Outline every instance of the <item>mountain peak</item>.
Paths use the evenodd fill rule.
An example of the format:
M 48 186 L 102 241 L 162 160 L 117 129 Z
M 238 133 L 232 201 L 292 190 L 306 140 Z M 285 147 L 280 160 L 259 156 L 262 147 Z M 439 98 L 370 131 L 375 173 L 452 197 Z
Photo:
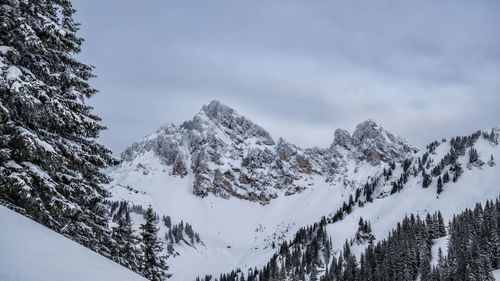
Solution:
M 338 128 L 338 129 L 335 130 L 334 135 L 334 141 L 333 145 L 339 145 L 343 147 L 348 147 L 351 143 L 351 137 L 350 133 L 346 130 Z
M 380 126 L 377 122 L 372 119 L 367 119 L 357 125 L 355 130 L 352 136 L 354 143 L 361 143 L 363 140 L 380 138 L 382 140 L 386 140 L 386 135 L 391 141 L 395 140 L 394 136 L 390 133 L 384 130 L 382 126 Z
M 212 120 L 221 122 L 222 121 L 226 118 L 235 115 L 235 110 L 217 100 L 213 100 L 208 104 L 203 106 L 201 110 L 204 114 Z
M 208 104 L 203 106 L 199 113 L 194 117 L 192 121 L 185 122 L 183 126 L 186 127 L 200 127 L 198 128 L 217 127 L 232 138 L 238 138 L 242 140 L 254 137 L 258 138 L 263 143 L 267 145 L 275 145 L 274 141 L 268 132 L 258 125 L 254 123 L 245 117 L 239 114 L 232 108 L 224 104 L 217 100 L 213 100 Z M 206 124 L 204 126 L 200 124 Z
M 402 138 L 395 137 L 372 120 L 366 120 L 358 125 L 352 137 L 348 131 L 337 129 L 335 133 L 335 141 L 330 149 L 303 149 L 280 138 L 277 143 L 271 137 L 269 133 L 262 128 L 219 101 L 215 100 L 206 105 L 190 120 L 179 126 L 174 125 L 166 126 L 127 149 L 122 155 L 122 159 L 132 164 L 135 159 L 134 169 L 142 173 L 150 173 L 142 168 L 147 166 L 151 156 L 145 153 L 152 151 L 162 163 L 170 167 L 171 175 L 185 176 L 191 174 L 195 179 L 193 183 L 193 194 L 204 197 L 211 193 L 224 198 L 236 197 L 265 203 L 283 193 L 290 195 L 308 188 L 305 182 L 317 177 L 323 177 L 327 180 L 343 177 L 348 166 L 349 159 L 355 159 L 356 163 L 366 161 L 374 165 L 391 161 L 399 162 L 408 157 L 413 151 Z
M 335 130 L 333 146 L 337 145 L 345 148 L 359 155 L 358 159 L 365 159 L 373 164 L 377 164 L 381 161 L 385 162 L 394 160 L 399 161 L 403 159 L 410 151 L 416 151 L 404 138 L 394 136 L 375 121 L 371 119 L 367 119 L 357 125 L 352 137 L 348 131 L 340 129 Z
M 341 129 L 336 129 L 334 133 L 334 145 L 339 145 L 344 147 L 348 147 L 351 145 L 359 145 L 365 140 L 380 138 L 381 140 L 385 141 L 384 131 L 393 141 L 395 137 L 390 133 L 384 130 L 377 122 L 372 119 L 367 119 L 357 125 L 352 137 L 347 130 Z

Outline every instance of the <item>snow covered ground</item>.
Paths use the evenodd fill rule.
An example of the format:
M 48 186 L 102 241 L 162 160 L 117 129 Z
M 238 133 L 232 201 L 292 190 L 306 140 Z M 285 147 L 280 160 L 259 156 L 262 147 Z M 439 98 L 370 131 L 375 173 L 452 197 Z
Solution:
M 499 270 L 495 270 L 493 273 L 493 274 L 495 278 L 495 280 L 500 280 L 500 268 Z
M 479 167 L 465 168 L 469 157 L 461 157 L 464 172 L 456 183 L 450 182 L 445 184 L 442 192 L 438 197 L 436 191 L 437 183 L 436 178 L 426 190 L 422 188 L 421 178 L 411 178 L 401 192 L 384 198 L 375 199 L 373 203 L 367 204 L 362 208 L 356 207 L 352 213 L 339 222 L 327 226 L 327 230 L 332 237 L 334 248 L 341 249 L 345 240 L 353 238 L 357 230 L 360 217 L 371 222 L 373 233 L 377 241 L 386 238 L 390 230 L 396 227 L 397 223 L 403 220 L 406 215 L 417 214 L 424 220 L 427 213 L 434 213 L 437 209 L 441 211 L 446 224 L 456 214 L 467 208 L 473 208 L 478 201 L 483 203 L 487 200 L 494 199 L 500 196 L 500 186 L 497 181 L 500 174 L 500 164 L 492 167 L 486 165 Z M 486 162 L 492 154 L 495 159 L 500 159 L 499 146 L 494 146 L 484 139 L 479 139 L 474 147 L 478 150 L 481 159 Z M 449 145 L 446 143 L 436 149 L 436 154 L 429 156 L 439 161 L 449 149 Z M 359 255 L 364 249 L 364 247 L 354 247 L 353 251 Z
M 100 281 L 120 280 L 127 281 L 146 281 L 146 279 L 110 260 L 33 221 L 0 205 L 0 281 L 65 281 L 69 280 L 76 281 Z
M 148 176 L 134 169 L 135 165 L 131 164 L 131 169 L 119 174 L 113 174 L 114 179 L 111 190 L 114 200 L 124 200 L 145 206 L 151 205 L 157 213 L 171 216 L 173 223 L 177 223 L 183 220 L 192 225 L 194 230 L 199 233 L 205 245 L 195 249 L 187 246 L 178 250 L 181 255 L 168 259 L 172 280 L 194 280 L 198 275 L 212 274 L 216 276 L 239 267 L 243 269 L 263 266 L 276 250 L 271 247 L 272 240 L 279 241 L 280 235 L 284 239 L 290 239 L 300 227 L 319 221 L 323 215 L 327 215 L 340 207 L 343 201 L 347 200 L 351 190 L 333 186 L 318 180 L 314 187 L 299 194 L 279 197 L 267 205 L 234 198 L 228 200 L 210 195 L 202 199 L 192 194 L 192 177 L 173 177 L 163 171 L 163 167 L 156 157 L 147 161 L 150 163 Z M 140 192 L 130 191 L 116 185 L 120 183 L 124 183 Z
M 433 240 L 432 252 L 431 250 L 432 255 L 431 266 L 435 266 L 438 264 L 439 258 L 439 250 L 440 248 L 443 256 L 444 258 L 447 254 L 449 236 L 446 236 L 436 239 Z
M 225 199 L 211 195 L 202 199 L 192 194 L 192 176 L 172 177 L 156 156 L 146 154 L 139 160 L 147 165 L 148 173 L 136 169 L 138 163 L 130 162 L 130 167 L 116 171 L 112 174 L 113 180 L 109 187 L 114 200 L 124 200 L 147 207 L 150 203 L 158 214 L 170 215 L 174 224 L 183 220 L 192 225 L 195 232 L 199 232 L 204 245 L 199 245 L 195 248 L 185 244 L 175 248 L 180 255 L 168 259 L 172 280 L 193 280 L 196 276 L 210 274 L 217 276 L 237 268 L 247 269 L 264 265 L 276 250 L 271 247 L 271 243 L 291 239 L 299 228 L 317 222 L 323 216 L 328 216 L 337 210 L 353 191 L 341 182 L 327 183 L 319 177 L 308 184 L 310 188 L 300 193 L 289 196 L 280 196 L 266 205 L 235 198 Z M 0 280 L 144 280 L 140 276 L 54 232 L 4 207 L 0 207 L 0 220 L 2 224 L 0 231 Z M 500 165 L 488 165 L 467 167 L 467 157 L 461 157 L 464 172 L 456 183 L 445 183 L 443 192 L 438 197 L 436 193 L 436 180 L 426 189 L 422 188 L 421 177 L 411 178 L 400 193 L 375 199 L 372 203 L 367 203 L 363 208 L 357 207 L 341 221 L 328 225 L 327 229 L 337 250 L 341 248 L 345 240 L 353 238 L 357 230 L 359 218 L 370 221 L 376 240 L 384 239 L 387 234 L 406 214 L 415 213 L 424 218 L 427 212 L 441 211 L 445 221 L 466 208 L 473 208 L 476 203 L 500 196 L 498 181 Z M 368 175 L 373 175 L 380 166 L 375 167 L 367 163 L 350 167 L 349 178 L 359 183 L 365 182 Z M 495 159 L 500 159 L 499 148 L 480 138 L 475 145 L 484 163 L 493 155 Z M 432 251 L 434 265 L 437 261 L 437 253 L 439 246 L 446 253 L 446 238 L 436 239 Z M 430 156 L 437 163 L 449 149 L 448 143 L 444 143 Z M 366 245 L 355 245 L 352 250 L 359 255 Z M 140 215 L 132 214 L 136 228 L 140 219 Z M 399 166 L 393 171 L 396 175 L 401 172 Z M 500 271 L 495 271 L 496 278 L 500 281 Z
M 276 250 L 271 247 L 272 240 L 278 245 L 283 239 L 290 240 L 299 228 L 319 221 L 321 217 L 333 214 L 354 191 L 351 187 L 344 185 L 342 181 L 327 183 L 320 176 L 302 184 L 311 187 L 304 191 L 290 196 L 279 196 L 266 205 L 236 198 L 224 199 L 212 195 L 202 198 L 193 195 L 192 190 L 193 177 L 189 174 L 185 177 L 171 176 L 164 164 L 153 153 L 147 152 L 137 158 L 125 163 L 111 174 L 113 181 L 108 187 L 114 201 L 123 200 L 146 207 L 150 205 L 161 215 L 170 215 L 174 224 L 184 220 L 193 226 L 194 231 L 198 232 L 205 245 L 195 248 L 185 245 L 176 249 L 180 255 L 168 259 L 172 280 L 192 280 L 197 276 L 211 274 L 215 276 L 239 268 L 244 270 L 255 267 L 259 268 L 265 264 Z M 436 177 L 428 188 L 422 188 L 421 177 L 410 177 L 409 181 L 400 192 L 393 195 L 387 195 L 392 187 L 388 184 L 380 190 L 386 194 L 361 208 L 357 207 L 341 221 L 327 226 L 327 231 L 331 235 L 335 250 L 341 249 L 344 242 L 354 237 L 360 217 L 370 222 L 375 236 L 377 240 L 385 238 L 390 230 L 408 214 L 415 213 L 424 219 L 427 212 L 441 211 L 446 222 L 455 214 L 467 208 L 473 208 L 476 203 L 495 198 L 500 195 L 498 180 L 500 165 L 468 166 L 468 155 L 460 158 L 464 171 L 456 183 L 450 181 L 444 185 L 442 193 L 438 196 L 436 192 Z M 356 163 L 352 160 L 348 167 L 347 178 L 354 181 L 358 187 L 365 183 L 368 176 L 374 175 L 384 168 L 361 161 Z M 480 159 L 486 163 L 493 154 L 494 159 L 500 159 L 499 147 L 480 137 L 474 146 L 478 151 Z M 435 165 L 450 149 L 449 142 L 444 142 L 429 156 Z M 352 250 L 359 256 L 366 245 L 355 245 Z M 394 171 L 395 178 L 399 177 L 403 169 L 399 164 Z M 438 240 L 435 245 L 441 245 L 445 253 L 446 241 Z M 422 151 L 416 156 L 420 156 L 426 151 Z

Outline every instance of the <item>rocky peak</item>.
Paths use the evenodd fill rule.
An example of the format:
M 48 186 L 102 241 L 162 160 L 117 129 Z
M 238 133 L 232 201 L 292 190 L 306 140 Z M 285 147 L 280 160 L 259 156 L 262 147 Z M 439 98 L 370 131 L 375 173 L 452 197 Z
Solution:
M 341 129 L 336 129 L 334 133 L 334 140 L 333 145 L 338 145 L 347 148 L 351 146 L 352 144 L 352 140 L 350 134 L 347 130 Z
M 230 120 L 235 119 L 237 114 L 235 113 L 234 109 L 230 108 L 230 107 L 223 104 L 219 101 L 218 100 L 214 100 L 209 103 L 210 104 L 204 105 L 202 107 L 201 112 L 204 112 L 206 116 L 210 118 L 210 119 L 222 124 L 226 123 Z
M 206 105 L 204 105 L 198 114 L 190 121 L 185 122 L 181 127 L 188 129 L 196 129 L 199 131 L 212 131 L 216 128 L 220 129 L 225 134 L 237 142 L 241 142 L 250 138 L 255 137 L 258 144 L 262 143 L 266 145 L 274 145 L 275 143 L 269 133 L 261 127 L 255 124 L 243 116 L 239 115 L 234 109 L 221 103 L 220 101 L 215 100 Z
M 357 125 L 352 137 L 353 143 L 357 145 L 362 143 L 367 140 L 373 140 L 381 142 L 385 142 L 389 141 L 394 142 L 395 138 L 391 133 L 385 130 L 374 121 L 369 119 Z
M 347 130 L 337 129 L 334 134 L 334 141 L 331 147 L 340 146 L 350 150 L 359 160 L 365 160 L 374 165 L 384 162 L 394 161 L 399 162 L 403 160 L 410 154 L 417 149 L 410 145 L 405 139 L 398 137 L 387 131 L 381 126 L 371 119 L 369 119 L 358 124 L 352 136 L 351 137 Z
M 328 182 L 336 182 L 346 176 L 351 164 L 357 165 L 366 160 L 376 166 L 381 162 L 401 161 L 413 152 L 403 139 L 395 137 L 371 120 L 358 124 L 352 137 L 347 130 L 336 129 L 334 142 L 329 149 L 303 149 L 280 138 L 276 144 L 268 132 L 239 114 L 233 109 L 217 101 L 212 101 L 208 105 L 204 105 L 196 116 L 180 125 L 166 125 L 127 149 L 122 155 L 124 165 L 142 166 L 147 167 L 151 151 L 168 169 L 163 170 L 174 176 L 185 176 L 189 174 L 193 176 L 193 194 L 203 197 L 212 194 L 225 198 L 234 197 L 265 203 L 281 194 L 289 195 L 307 189 L 314 177 L 322 177 Z

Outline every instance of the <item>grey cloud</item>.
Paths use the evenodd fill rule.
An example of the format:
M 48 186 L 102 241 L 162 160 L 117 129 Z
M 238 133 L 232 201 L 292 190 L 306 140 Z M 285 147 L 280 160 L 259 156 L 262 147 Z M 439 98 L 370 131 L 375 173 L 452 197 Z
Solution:
M 500 79 L 500 37 L 496 35 L 500 27 L 500 2 L 491 0 L 478 2 L 454 1 L 312 1 L 200 1 L 74 0 L 77 18 L 82 24 L 80 35 L 86 38 L 80 58 L 94 65 L 98 77 L 91 82 L 101 92 L 89 101 L 110 129 L 102 133 L 101 141 L 118 153 L 129 144 L 165 123 L 179 123 L 192 117 L 202 105 L 213 99 L 218 99 L 231 106 L 270 131 L 275 138 L 282 136 L 304 146 L 327 146 L 333 137 L 333 130 L 339 126 L 352 131 L 357 123 L 371 117 L 387 128 L 421 146 L 441 136 L 460 134 L 500 124 Z

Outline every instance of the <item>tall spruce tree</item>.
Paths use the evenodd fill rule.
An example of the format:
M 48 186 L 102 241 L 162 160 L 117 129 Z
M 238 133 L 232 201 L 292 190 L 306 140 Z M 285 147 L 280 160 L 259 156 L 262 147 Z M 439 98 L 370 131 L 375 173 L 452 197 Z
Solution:
M 438 177 L 437 188 L 437 194 L 440 194 L 443 190 L 443 183 L 441 177 Z
M 443 176 L 442 184 L 443 182 L 443 184 L 449 182 L 450 178 L 449 175 L 450 174 L 446 171 Z
M 145 223 L 140 225 L 142 241 L 142 254 L 143 254 L 141 266 L 141 271 L 144 276 L 150 280 L 155 281 L 160 281 L 170 277 L 166 272 L 169 269 L 165 262 L 165 258 L 162 254 L 163 248 L 163 244 L 157 235 L 159 229 L 158 225 L 159 219 L 151 207 L 146 210 L 145 219 Z
M 444 220 L 440 211 L 438 211 L 437 214 L 438 229 L 439 237 L 442 237 L 446 236 L 446 228 L 444 222 Z
M 422 176 L 423 180 L 422 184 L 423 188 L 426 188 L 430 186 L 428 185 L 430 185 L 432 181 L 432 177 L 428 174 L 426 174 L 425 170 L 422 170 Z
M 117 221 L 117 226 L 113 227 L 112 237 L 115 241 L 115 245 L 112 249 L 112 256 L 114 260 L 127 267 L 135 271 L 138 271 L 140 266 L 140 253 L 138 247 L 136 246 L 139 240 L 135 234 L 133 229 L 129 211 L 127 209 L 124 214 L 120 214 L 120 215 Z
M 95 141 L 103 127 L 100 123 L 100 118 L 92 113 L 92 109 L 85 101 L 97 92 L 87 83 L 92 76 L 92 67 L 77 60 L 75 56 L 79 51 L 83 39 L 77 36 L 78 24 L 73 21 L 74 10 L 69 0 L 50 1 L 46 0 L 20 1 L 14 0 L 0 0 L 0 203 L 16 210 L 98 252 L 109 256 L 109 229 L 107 225 L 107 209 L 101 201 L 107 192 L 100 186 L 109 179 L 99 171 L 115 162 L 109 150 Z

